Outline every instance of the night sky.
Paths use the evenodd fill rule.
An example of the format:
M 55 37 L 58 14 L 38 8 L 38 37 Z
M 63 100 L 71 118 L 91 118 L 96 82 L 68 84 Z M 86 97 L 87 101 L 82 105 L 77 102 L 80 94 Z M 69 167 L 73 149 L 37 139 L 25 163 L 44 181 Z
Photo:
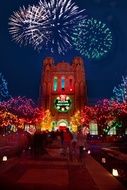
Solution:
M 61 61 L 71 62 L 74 56 L 81 56 L 85 63 L 86 76 L 88 92 L 88 98 L 90 102 L 95 101 L 100 98 L 110 98 L 112 94 L 113 87 L 118 85 L 120 83 L 122 75 L 127 75 L 127 0 L 72 0 L 82 9 L 86 9 L 86 14 L 90 17 L 101 20 L 109 26 L 112 32 L 113 40 L 112 50 L 110 52 L 107 56 L 97 61 L 88 60 L 73 49 L 69 51 L 63 56 L 56 54 L 49 54 L 45 49 L 45 47 L 43 47 L 41 52 L 39 53 L 32 48 L 31 46 L 21 47 L 13 41 L 8 31 L 8 24 L 9 18 L 13 13 L 13 11 L 18 11 L 20 6 L 21 8 L 24 4 L 26 8 L 28 4 L 32 5 L 38 3 L 38 0 L 4 0 L 0 2 L 0 62 L 0 70 L 3 74 L 8 83 L 8 87 L 10 92 L 12 96 L 25 96 L 31 98 L 35 101 L 37 101 L 39 94 L 39 88 L 41 72 L 42 60 L 47 56 L 55 57 L 54 58 L 56 62 Z

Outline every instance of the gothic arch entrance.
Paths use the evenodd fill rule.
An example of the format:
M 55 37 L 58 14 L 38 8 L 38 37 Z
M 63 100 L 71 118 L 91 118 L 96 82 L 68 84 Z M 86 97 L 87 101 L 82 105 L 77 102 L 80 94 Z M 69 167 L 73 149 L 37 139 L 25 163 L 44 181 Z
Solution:
M 64 119 L 62 119 L 58 121 L 56 127 L 56 131 L 57 129 L 61 130 L 65 130 L 66 128 L 70 128 L 68 121 Z

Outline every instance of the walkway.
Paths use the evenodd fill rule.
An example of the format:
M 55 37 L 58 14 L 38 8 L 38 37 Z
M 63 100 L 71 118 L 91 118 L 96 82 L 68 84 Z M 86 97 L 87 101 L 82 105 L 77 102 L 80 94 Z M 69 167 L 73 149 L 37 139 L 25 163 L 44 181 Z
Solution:
M 125 188 L 106 170 L 89 155 L 85 155 L 85 163 L 81 164 L 74 162 L 70 162 L 61 156 L 59 152 L 59 147 L 57 144 L 49 147 L 47 150 L 48 153 L 36 160 L 33 160 L 29 154 L 23 153 L 21 158 L 14 159 L 14 163 L 12 160 L 5 163 L 1 163 L 1 167 L 6 168 L 5 173 L 3 168 L 0 173 L 1 173 L 0 178 L 0 183 L 1 189 L 5 189 L 22 190 L 85 190 L 125 190 Z

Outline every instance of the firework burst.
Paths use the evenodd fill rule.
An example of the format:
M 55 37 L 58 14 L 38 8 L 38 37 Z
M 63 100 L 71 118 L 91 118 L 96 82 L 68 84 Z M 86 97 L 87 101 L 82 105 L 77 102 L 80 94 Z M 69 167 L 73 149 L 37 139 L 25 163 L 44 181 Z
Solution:
M 14 11 L 14 15 L 10 17 L 9 25 L 10 25 L 9 31 L 12 36 L 13 40 L 20 44 L 26 44 L 24 45 L 31 44 L 32 44 L 36 50 L 36 47 L 41 43 L 46 39 L 47 39 L 49 34 L 45 29 L 48 22 L 47 19 L 46 13 L 43 9 L 38 6 L 29 6 L 26 10 L 24 6 L 22 9 L 21 7 L 19 11 L 15 12 Z
M 72 29 L 75 24 L 75 27 L 78 23 L 80 21 L 86 17 L 85 13 L 84 15 L 85 10 L 79 10 L 78 6 L 74 3 L 72 3 L 72 0 L 53 0 L 45 1 L 47 0 L 42 1 L 40 0 L 39 4 L 36 6 L 29 6 L 26 10 L 25 7 L 21 8 L 10 17 L 10 21 L 9 23 L 10 27 L 9 30 L 12 37 L 17 43 L 24 44 L 32 44 L 35 49 L 39 49 L 40 50 L 43 46 L 50 50 L 50 52 L 57 52 L 60 54 L 64 54 L 68 49 L 72 47 L 71 34 L 73 33 L 73 29 Z
M 78 25 L 78 27 L 75 27 L 74 30 L 72 37 L 72 41 L 76 49 L 77 50 L 83 55 L 87 57 L 89 59 L 100 59 L 100 58 L 105 56 L 108 53 L 112 46 L 112 35 L 110 30 L 105 24 L 100 21 L 94 20 L 96 19 L 90 18 L 92 19 L 85 19 L 81 21 Z

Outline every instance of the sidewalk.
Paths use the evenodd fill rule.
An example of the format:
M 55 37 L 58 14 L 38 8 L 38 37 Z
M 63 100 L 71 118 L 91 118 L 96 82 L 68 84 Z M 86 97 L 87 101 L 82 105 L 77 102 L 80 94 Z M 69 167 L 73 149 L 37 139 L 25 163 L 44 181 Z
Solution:
M 4 174 L 2 173 L 0 176 L 1 182 L 0 180 L 0 185 L 3 190 L 12 188 L 14 190 L 126 190 L 119 181 L 115 178 L 105 169 L 89 155 L 85 155 L 85 163 L 81 164 L 75 162 L 71 162 L 60 156 L 59 149 L 57 145 L 53 146 L 47 148 L 48 154 L 43 156 L 37 160 L 33 160 L 25 155 L 15 161 L 14 165 L 10 167 L 8 171 L 6 170 Z
M 90 156 L 88 154 L 86 157 L 86 166 L 91 176 L 95 182 L 99 190 L 126 190 L 126 188 L 114 177 L 103 167 L 96 161 Z

